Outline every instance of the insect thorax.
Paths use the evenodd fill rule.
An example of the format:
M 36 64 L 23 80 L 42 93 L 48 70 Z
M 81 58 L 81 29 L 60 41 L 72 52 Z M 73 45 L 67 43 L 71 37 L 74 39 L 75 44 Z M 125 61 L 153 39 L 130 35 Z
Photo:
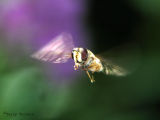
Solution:
M 97 58 L 89 49 L 88 52 L 88 57 L 84 65 L 88 70 L 94 72 L 98 72 L 103 71 L 103 66 L 99 58 Z

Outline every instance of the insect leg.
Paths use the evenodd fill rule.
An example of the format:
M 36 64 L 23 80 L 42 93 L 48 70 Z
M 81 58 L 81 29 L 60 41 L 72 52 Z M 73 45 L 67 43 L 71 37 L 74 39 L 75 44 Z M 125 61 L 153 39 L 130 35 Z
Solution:
M 91 83 L 95 82 L 95 80 L 94 80 L 92 75 L 92 78 L 87 70 L 86 72 L 91 81 Z
M 76 64 L 74 66 L 74 70 L 77 70 L 79 66 L 80 65 Z
M 95 72 L 92 72 L 92 81 L 95 82 L 95 80 L 93 74 Z

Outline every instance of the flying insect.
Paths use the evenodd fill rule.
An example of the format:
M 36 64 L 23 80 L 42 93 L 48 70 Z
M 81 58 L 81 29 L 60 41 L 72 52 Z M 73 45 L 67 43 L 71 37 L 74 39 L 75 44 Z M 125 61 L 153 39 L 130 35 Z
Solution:
M 54 63 L 64 63 L 68 61 L 71 57 L 73 59 L 75 64 L 74 66 L 74 70 L 80 69 L 84 70 L 87 74 L 91 82 L 91 83 L 95 82 L 93 75 L 93 73 L 98 72 L 102 72 L 107 75 L 124 76 L 127 74 L 127 71 L 123 68 L 117 65 L 116 65 L 109 61 L 93 54 L 89 49 L 81 47 L 75 47 L 73 41 L 72 35 L 68 33 L 64 32 L 59 35 L 51 40 L 51 41 L 39 50 L 30 56 L 32 57 L 39 60 Z

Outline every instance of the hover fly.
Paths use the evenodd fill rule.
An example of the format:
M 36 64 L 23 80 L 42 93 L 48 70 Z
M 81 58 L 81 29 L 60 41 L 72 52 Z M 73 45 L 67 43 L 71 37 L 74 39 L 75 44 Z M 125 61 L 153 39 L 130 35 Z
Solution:
M 106 74 L 107 75 L 111 75 L 122 76 L 126 75 L 127 71 L 122 68 L 104 59 L 93 54 L 89 49 L 80 47 L 75 47 L 73 43 L 73 40 L 71 34 L 67 33 L 62 33 L 56 37 L 52 40 L 46 45 L 32 55 L 32 57 L 37 59 L 40 60 L 49 62 L 54 63 L 64 63 L 68 61 L 68 59 L 72 58 L 73 59 L 75 64 L 74 66 L 74 70 L 76 70 L 79 68 L 85 71 L 87 74 L 91 82 L 91 83 L 95 82 L 93 75 L 94 72 L 102 72 Z

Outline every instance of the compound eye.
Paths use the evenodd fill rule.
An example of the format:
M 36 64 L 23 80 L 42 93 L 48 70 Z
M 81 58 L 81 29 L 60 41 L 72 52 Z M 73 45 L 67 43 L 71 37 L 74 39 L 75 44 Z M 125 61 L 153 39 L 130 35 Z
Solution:
M 74 59 L 73 55 L 73 51 L 71 54 L 72 59 Z
M 87 49 L 84 48 L 81 54 L 83 62 L 84 61 L 86 61 L 88 57 L 88 54 Z

